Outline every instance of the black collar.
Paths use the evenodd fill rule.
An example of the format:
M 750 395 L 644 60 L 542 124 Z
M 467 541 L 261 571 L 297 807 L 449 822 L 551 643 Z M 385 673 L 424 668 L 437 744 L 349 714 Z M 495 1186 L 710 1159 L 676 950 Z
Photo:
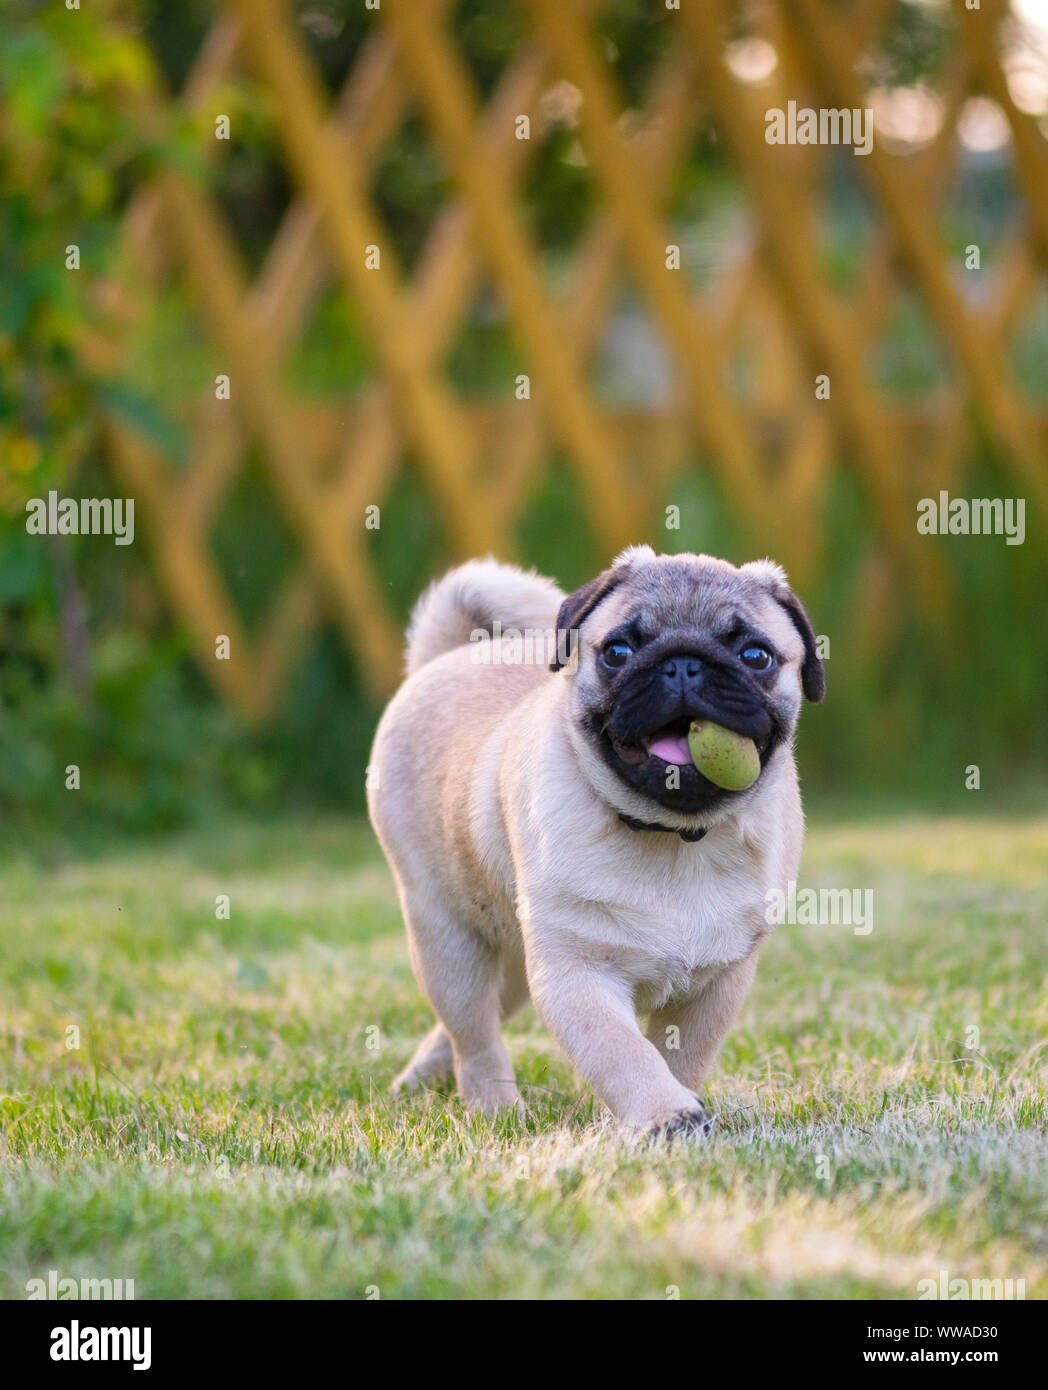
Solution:
M 632 817 L 619 813 L 619 819 L 632 830 L 660 831 L 679 834 L 682 841 L 690 843 L 697 842 L 704 838 L 707 833 L 707 828 L 701 828 L 694 830 L 681 830 L 655 823 L 646 823 Z

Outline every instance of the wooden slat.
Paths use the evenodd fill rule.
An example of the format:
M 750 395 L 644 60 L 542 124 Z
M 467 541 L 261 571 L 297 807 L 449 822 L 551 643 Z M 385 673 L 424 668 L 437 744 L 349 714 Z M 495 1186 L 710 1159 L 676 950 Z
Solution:
M 1005 377 L 1002 365 L 989 353 L 953 285 L 931 227 L 926 224 L 922 215 L 923 202 L 900 168 L 875 140 L 869 154 L 861 160 L 861 173 L 868 176 L 878 196 L 879 205 L 892 224 L 899 248 L 911 277 L 939 327 L 943 339 L 962 368 L 988 420 L 1033 493 L 1044 516 L 1048 517 L 1048 487 L 1043 456 L 1032 439 L 1026 414 Z M 862 91 L 851 71 L 840 66 L 838 52 L 841 23 L 834 8 L 820 0 L 797 0 L 797 22 L 811 68 L 828 100 L 842 107 L 862 107 Z
M 85 329 L 80 350 L 95 373 L 120 373 L 124 341 L 151 312 L 151 292 L 178 267 L 196 290 L 200 318 L 233 382 L 233 400 L 219 403 L 208 380 L 182 426 L 190 456 L 180 467 L 118 419 L 110 427 L 112 468 L 137 499 L 152 542 L 158 582 L 217 690 L 249 722 L 271 713 L 311 630 L 330 615 L 376 696 L 399 678 L 400 641 L 363 527 L 364 507 L 383 501 L 410 454 L 454 551 L 509 553 L 525 498 L 558 450 L 578 476 L 583 510 L 603 549 L 651 536 L 649 522 L 697 440 L 756 545 L 775 550 L 805 587 L 820 577 L 825 526 L 820 503 L 842 459 L 869 494 L 874 542 L 855 617 L 872 658 L 888 646 L 903 588 L 920 591 L 934 640 L 944 640 L 955 617 L 942 553 L 918 542 L 913 519 L 914 490 L 956 486 L 973 441 L 973 404 L 1032 494 L 1047 506 L 1048 412 L 1023 398 L 1010 365 L 1012 344 L 1048 266 L 1048 144 L 1037 122 L 1014 107 L 1000 58 L 1006 0 L 984 0 L 978 13 L 956 0 L 958 40 L 936 79 L 945 120 L 926 148 L 902 158 L 880 146 L 854 166 L 874 198 L 873 232 L 858 282 L 844 294 L 826 284 L 818 254 L 826 151 L 811 146 L 770 152 L 763 140 L 763 108 L 794 96 L 838 106 L 864 106 L 861 72 L 893 20 L 893 0 L 766 0 L 744 13 L 779 53 L 777 71 L 760 91 L 734 80 L 722 60 L 724 38 L 743 11 L 742 0 L 705 0 L 659 16 L 673 34 L 648 90 L 628 118 L 593 24 L 602 0 L 527 0 L 524 37 L 483 104 L 455 36 L 455 0 L 384 0 L 336 99 L 330 103 L 286 0 L 228 0 L 207 37 L 176 106 L 199 119 L 203 157 L 220 172 L 227 146 L 209 137 L 210 104 L 219 85 L 245 59 L 269 93 L 292 184 L 292 201 L 252 284 L 214 197 L 171 169 L 138 189 L 125 219 L 125 277 L 99 288 L 110 330 Z M 985 92 L 1005 110 L 1028 216 L 999 245 L 992 296 L 966 302 L 935 236 L 958 172 L 957 117 L 970 92 Z M 542 138 L 514 139 L 515 116 L 536 113 L 544 88 L 565 77 L 579 93 L 582 141 L 597 196 L 593 214 L 553 286 L 522 212 L 526 177 Z M 698 295 L 687 273 L 667 272 L 665 197 L 695 129 L 714 121 L 750 198 L 728 268 Z M 209 535 L 253 446 L 300 551 L 253 634 L 245 632 L 212 554 Z M 410 277 L 400 270 L 370 192 L 381 153 L 410 113 L 418 110 L 452 180 Z M 358 400 L 302 401 L 286 386 L 287 362 L 321 294 L 331 290 L 351 297 L 374 349 L 375 372 Z M 462 400 L 449 382 L 445 360 L 481 286 L 491 279 L 502 293 L 533 399 Z M 597 397 L 590 378 L 627 280 L 668 350 L 677 390 L 657 406 L 619 409 Z M 960 369 L 920 402 L 901 404 L 877 389 L 869 362 L 900 293 L 917 293 Z M 164 87 L 157 74 L 135 117 L 159 136 L 167 121 Z M 754 370 L 745 395 L 729 386 L 729 366 L 743 353 Z M 814 372 L 831 375 L 831 401 L 814 401 Z M 231 636 L 234 660 L 214 660 L 214 636 Z M 365 269 L 366 245 L 381 246 L 382 270 Z
M 721 386 L 722 364 L 714 342 L 682 292 L 682 277 L 665 269 L 665 247 L 675 240 L 661 223 L 652 205 L 652 185 L 647 170 L 628 151 L 618 128 L 619 104 L 615 101 L 609 78 L 569 7 L 556 0 L 531 0 L 530 7 L 541 33 L 550 44 L 564 72 L 582 94 L 582 122 L 589 135 L 587 150 L 630 251 L 632 269 L 675 350 L 676 362 L 699 430 L 708 440 L 727 491 L 736 500 L 742 520 L 770 516 L 772 509 L 760 479 L 760 464 L 753 442 L 736 406 Z
M 509 303 L 511 316 L 539 379 L 552 418 L 588 489 L 588 507 L 600 535 L 610 549 L 625 545 L 636 535 L 637 500 L 630 492 L 615 442 L 606 433 L 586 391 L 577 357 L 563 335 L 546 295 L 533 250 L 514 202 L 513 186 L 504 163 L 490 158 L 476 135 L 478 123 L 475 98 L 461 62 L 447 36 L 424 7 L 390 3 L 382 12 L 396 35 L 438 139 L 469 203 L 484 257 L 491 263 Z

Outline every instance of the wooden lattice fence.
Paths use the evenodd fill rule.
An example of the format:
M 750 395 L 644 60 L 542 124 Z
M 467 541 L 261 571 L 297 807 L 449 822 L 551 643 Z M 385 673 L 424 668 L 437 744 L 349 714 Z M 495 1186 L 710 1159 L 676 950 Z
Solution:
M 1015 106 L 1000 55 L 1007 5 L 984 0 L 977 12 L 956 4 L 954 47 L 936 88 L 944 116 L 937 134 L 917 151 L 897 152 L 881 141 L 854 166 L 874 209 L 875 233 L 863 253 L 863 272 L 846 292 L 828 282 L 818 254 L 824 147 L 767 145 L 764 112 L 792 100 L 839 108 L 868 106 L 861 63 L 891 19 L 892 0 L 783 0 L 735 6 L 725 0 L 684 0 L 659 20 L 674 30 L 641 109 L 628 110 L 592 25 L 601 0 L 525 0 L 526 36 L 484 104 L 456 41 L 451 0 L 382 0 L 338 98 L 330 103 L 291 8 L 281 0 L 238 0 L 221 8 L 177 103 L 186 112 L 208 113 L 225 78 L 244 64 L 268 90 L 294 196 L 260 272 L 250 284 L 229 225 L 203 185 L 171 169 L 138 191 L 126 219 L 127 261 L 156 286 L 164 277 L 156 247 L 180 264 L 197 291 L 200 317 L 234 385 L 231 401 L 215 400 L 213 380 L 202 381 L 187 466 L 176 469 L 157 444 L 113 418 L 112 463 L 149 524 L 162 588 L 227 698 L 249 719 L 271 709 L 306 634 L 332 612 L 378 694 L 397 679 L 400 637 L 374 566 L 364 508 L 381 503 L 410 452 L 454 553 L 514 553 L 513 529 L 528 490 L 557 451 L 577 474 L 587 519 L 607 553 L 647 533 L 644 498 L 654 505 L 688 458 L 699 450 L 758 549 L 774 551 L 804 584 L 820 567 L 819 498 L 843 458 L 858 476 L 889 560 L 886 583 L 913 587 L 929 616 L 948 609 L 950 582 L 914 529 L 914 498 L 958 479 L 977 423 L 997 441 L 1030 504 L 1046 513 L 1046 412 L 1021 395 L 1009 365 L 1009 349 L 1043 277 L 1048 256 L 1048 149 L 1044 123 Z M 968 297 L 945 253 L 938 226 L 958 161 L 957 122 L 965 101 L 981 92 L 1004 112 L 1027 215 L 997 254 L 993 296 Z M 258 638 L 249 643 L 209 546 L 209 528 L 251 445 L 260 450 L 275 498 L 297 538 L 301 564 L 285 581 Z M 570 83 L 595 196 L 593 214 L 555 283 L 521 213 L 521 188 L 542 137 L 518 139 L 518 115 L 537 112 L 543 92 Z M 681 240 L 664 218 L 666 192 L 696 130 L 715 129 L 743 185 L 749 219 L 731 267 L 704 291 L 667 266 L 667 247 Z M 409 277 L 398 269 L 372 193 L 379 154 L 412 111 L 420 115 L 454 187 Z M 299 399 L 286 383 L 285 361 L 329 275 L 358 309 L 373 345 L 375 372 L 363 394 L 321 406 Z M 674 387 L 667 402 L 642 409 L 607 405 L 590 384 L 618 287 L 629 278 L 672 364 Z M 509 380 L 502 401 L 470 402 L 452 387 L 445 358 L 483 280 L 497 285 L 533 396 L 522 403 Z M 875 387 L 868 358 L 900 286 L 916 292 L 949 357 L 949 372 L 936 391 L 903 407 Z M 725 44 L 742 21 L 778 55 L 774 70 L 759 85 L 742 79 L 724 62 Z M 742 345 L 754 363 L 749 393 L 733 387 L 729 365 Z M 119 335 L 87 344 L 96 368 L 121 362 Z M 139 119 L 161 123 L 170 100 L 159 82 Z M 215 634 L 230 634 L 238 659 L 214 661 Z M 124 302 L 125 322 L 150 312 L 149 298 Z M 828 401 L 815 397 L 819 373 L 833 384 Z M 369 269 L 367 247 L 381 247 L 381 270 Z

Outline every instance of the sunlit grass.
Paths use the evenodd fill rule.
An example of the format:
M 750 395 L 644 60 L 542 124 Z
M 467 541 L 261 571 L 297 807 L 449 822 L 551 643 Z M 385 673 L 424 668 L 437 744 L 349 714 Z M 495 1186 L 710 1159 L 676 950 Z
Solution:
M 709 1094 L 720 1120 L 713 1140 L 699 1147 L 649 1148 L 623 1138 L 579 1085 L 530 1010 L 509 1025 L 510 1046 L 533 1113 L 523 1125 L 466 1118 L 453 1092 L 392 1104 L 387 1085 L 431 1017 L 412 978 L 391 884 L 365 826 L 290 822 L 190 837 L 171 846 L 46 865 L 16 858 L 0 867 L 4 940 L 0 976 L 4 1045 L 0 1105 L 0 1294 L 22 1298 L 29 1277 L 133 1277 L 138 1297 L 313 1296 L 495 1296 L 589 1297 L 844 1296 L 915 1297 L 922 1277 L 1025 1278 L 1028 1298 L 1048 1292 L 1047 990 L 1048 822 L 911 820 L 811 830 L 803 883 L 873 890 L 873 932 L 863 937 L 844 927 L 782 927 L 765 952 L 756 988 L 726 1046 Z M 219 894 L 231 897 L 229 921 L 214 915 Z

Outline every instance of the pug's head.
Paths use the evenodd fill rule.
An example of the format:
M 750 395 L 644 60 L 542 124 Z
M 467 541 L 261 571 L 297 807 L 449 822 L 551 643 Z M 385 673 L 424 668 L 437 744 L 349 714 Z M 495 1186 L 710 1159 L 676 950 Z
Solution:
M 791 745 L 803 697 L 817 701 L 825 695 L 825 676 L 811 623 L 778 564 L 766 559 L 736 567 L 721 559 L 693 554 L 658 556 L 646 545 L 623 551 L 611 568 L 564 600 L 558 616 L 558 651 L 573 650 L 577 656 L 568 662 L 572 739 L 594 761 L 598 784 L 620 812 L 676 827 L 712 824 L 755 795 L 780 749 Z M 762 770 L 753 786 L 742 792 L 727 792 L 706 779 L 692 764 L 686 735 L 695 719 L 712 721 L 755 742 Z

